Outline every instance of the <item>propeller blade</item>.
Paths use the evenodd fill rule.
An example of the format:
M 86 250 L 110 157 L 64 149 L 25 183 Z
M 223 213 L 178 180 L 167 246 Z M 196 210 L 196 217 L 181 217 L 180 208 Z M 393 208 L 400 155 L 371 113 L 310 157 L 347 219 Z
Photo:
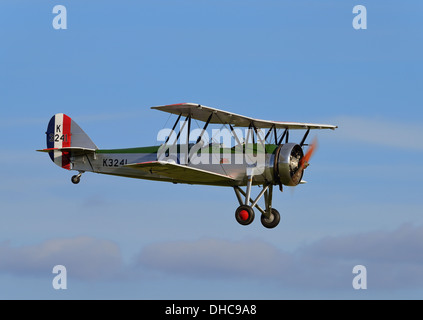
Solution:
M 308 165 L 308 162 L 313 154 L 317 148 L 317 138 L 314 138 L 313 142 L 312 143 L 309 147 L 306 154 L 301 158 L 299 166 L 299 170 L 305 169 Z
M 303 170 L 309 166 L 308 162 L 315 151 L 317 147 L 317 138 L 314 138 L 313 142 L 312 142 L 307 151 L 305 155 L 301 158 L 298 169 L 292 177 L 292 181 L 297 181 L 297 185 L 299 183 L 302 176 Z

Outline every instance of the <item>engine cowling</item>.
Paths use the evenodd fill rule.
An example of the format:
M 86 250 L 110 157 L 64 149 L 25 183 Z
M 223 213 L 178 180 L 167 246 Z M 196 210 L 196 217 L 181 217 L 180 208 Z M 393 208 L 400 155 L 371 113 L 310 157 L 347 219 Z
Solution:
M 289 186 L 294 186 L 298 185 L 302 178 L 303 173 L 295 175 L 295 174 L 299 169 L 300 165 L 300 161 L 304 154 L 302 149 L 300 145 L 293 143 L 288 143 L 279 145 L 275 152 L 273 171 L 274 177 L 276 184 L 281 184 Z

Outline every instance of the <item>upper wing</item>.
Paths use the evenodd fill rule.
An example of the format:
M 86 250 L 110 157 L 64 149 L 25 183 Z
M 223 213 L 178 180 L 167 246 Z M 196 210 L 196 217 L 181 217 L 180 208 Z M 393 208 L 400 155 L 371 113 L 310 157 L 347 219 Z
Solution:
M 173 182 L 199 184 L 224 185 L 233 185 L 234 180 L 229 176 L 224 175 L 204 170 L 168 162 L 164 161 L 152 161 L 150 162 L 145 162 L 125 165 L 125 167 L 133 168 L 154 174 L 158 174 L 165 177 L 170 178 Z
M 256 119 L 221 110 L 192 103 L 183 103 L 177 104 L 152 107 L 152 109 L 160 110 L 166 112 L 179 115 L 186 116 L 190 115 L 194 119 L 206 122 L 212 113 L 213 114 L 209 123 L 214 123 L 231 124 L 238 127 L 249 127 L 252 122 L 257 128 L 270 128 L 274 126 L 278 129 L 330 129 L 334 130 L 338 127 L 333 125 L 304 123 L 290 122 L 284 122 L 272 121 Z

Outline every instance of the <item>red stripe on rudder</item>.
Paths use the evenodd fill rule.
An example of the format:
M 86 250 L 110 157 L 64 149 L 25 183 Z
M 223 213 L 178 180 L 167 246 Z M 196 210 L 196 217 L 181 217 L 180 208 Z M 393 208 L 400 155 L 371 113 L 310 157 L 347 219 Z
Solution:
M 64 114 L 63 117 L 63 135 L 62 146 L 63 148 L 70 147 L 71 145 L 71 118 Z M 68 152 L 62 152 L 62 168 L 69 170 L 70 170 L 70 153 Z

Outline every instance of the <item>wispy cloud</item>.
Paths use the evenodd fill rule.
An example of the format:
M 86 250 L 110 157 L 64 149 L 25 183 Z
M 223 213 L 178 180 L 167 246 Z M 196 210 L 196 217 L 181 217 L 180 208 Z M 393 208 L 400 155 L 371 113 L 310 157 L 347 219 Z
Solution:
M 423 127 L 414 123 L 409 123 L 398 121 L 394 121 L 381 119 L 350 116 L 341 116 L 331 121 L 340 127 L 336 131 L 336 134 L 331 138 L 347 141 L 351 140 L 402 149 L 409 149 L 419 151 L 423 151 Z
M 359 263 L 367 267 L 368 285 L 373 290 L 398 290 L 408 288 L 423 289 L 423 227 L 407 224 L 391 231 L 374 231 L 365 233 L 324 238 L 303 246 L 291 252 L 279 249 L 276 245 L 257 239 L 233 241 L 221 239 L 203 239 L 188 241 L 172 241 L 152 244 L 144 246 L 134 260 L 133 264 L 124 265 L 119 247 L 111 241 L 84 237 L 50 240 L 38 245 L 13 247 L 8 243 L 0 243 L 0 272 L 24 276 L 51 276 L 51 271 L 54 265 L 61 264 L 66 266 L 69 276 L 84 280 L 114 279 L 118 281 L 141 280 L 148 281 L 148 274 L 166 274 L 172 277 L 182 277 L 206 279 L 252 279 L 276 284 L 289 288 L 317 290 L 352 290 L 352 268 Z
M 103 122 L 105 123 L 118 120 L 132 119 L 135 117 L 144 119 L 152 116 L 148 113 L 148 109 L 139 109 L 141 110 L 124 111 L 113 113 L 82 114 L 74 114 L 71 112 L 65 112 L 66 114 L 79 123 L 84 123 Z M 25 126 L 25 128 L 32 127 L 30 126 L 38 127 L 41 125 L 46 128 L 50 119 L 54 114 L 52 114 L 48 117 L 43 118 L 39 117 L 25 117 L 21 116 L 11 117 L 4 117 L 0 119 L 0 128 L 4 130 L 10 129 L 12 127 L 20 127 Z
M 274 281 L 286 286 L 305 288 L 331 288 L 336 289 L 351 288 L 353 276 L 352 269 L 357 264 L 365 265 L 368 269 L 368 281 L 374 289 L 384 289 L 389 288 L 398 289 L 408 287 L 421 288 L 423 284 L 423 226 L 405 225 L 393 231 L 377 231 L 359 234 L 326 238 L 304 246 L 293 252 L 284 251 L 269 243 L 261 241 L 232 241 L 209 239 L 202 239 L 197 241 L 171 242 L 151 245 L 144 248 L 137 259 L 137 266 L 156 270 L 174 275 L 178 274 L 190 277 L 246 277 Z
M 110 241 L 91 238 L 89 237 L 78 237 L 74 238 L 53 239 L 37 245 L 14 247 L 7 242 L 0 243 L 0 272 L 21 275 L 19 276 L 51 275 L 52 269 L 55 265 L 63 265 L 67 268 L 68 276 L 83 279 L 94 280 L 111 276 L 118 272 L 122 266 L 122 260 L 119 248 L 116 244 Z
M 130 111 L 123 111 L 115 113 L 110 113 L 88 114 L 74 115 L 70 114 L 68 115 L 75 118 L 75 121 L 83 123 L 102 122 L 108 122 L 112 121 L 129 119 L 138 118 L 145 118 L 150 116 L 148 113 L 149 109 L 142 109 L 135 111 L 133 109 Z
M 27 128 L 31 126 L 36 126 L 45 125 L 46 128 L 49 120 L 49 118 L 45 119 L 46 118 L 36 117 L 20 117 L 16 116 L 18 117 L 2 117 L 0 120 L 0 128 L 4 130 L 8 130 L 12 127 L 20 127 L 25 126 L 23 127 Z
M 170 273 L 174 273 L 191 275 L 223 277 L 242 276 L 257 276 L 274 275 L 279 273 L 279 268 L 284 265 L 284 254 L 269 244 L 259 241 L 247 241 L 243 242 L 229 241 L 217 239 L 204 239 L 196 241 L 187 241 L 153 244 L 144 248 L 137 259 L 137 267 L 142 266 Z M 264 263 L 267 268 L 262 268 Z

